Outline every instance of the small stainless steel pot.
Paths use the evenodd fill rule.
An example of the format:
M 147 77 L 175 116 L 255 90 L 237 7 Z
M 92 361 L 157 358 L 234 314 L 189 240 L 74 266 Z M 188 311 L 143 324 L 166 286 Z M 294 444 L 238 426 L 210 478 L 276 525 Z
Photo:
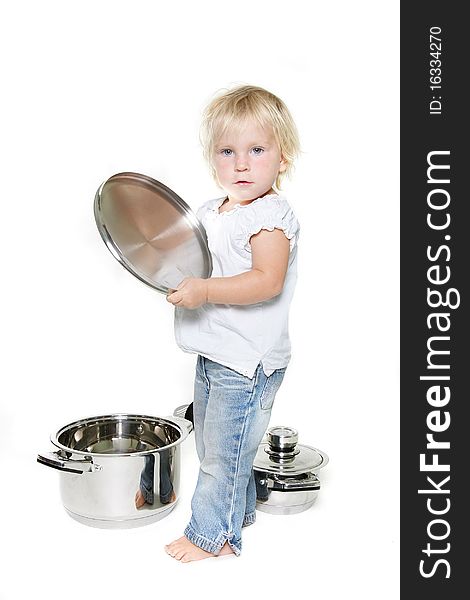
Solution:
M 316 499 L 320 488 L 320 481 L 317 476 L 317 471 L 328 463 L 328 456 L 323 452 L 312 447 L 298 444 L 298 434 L 295 429 L 283 426 L 269 428 L 265 440 L 260 445 L 253 465 L 255 478 L 257 495 L 257 509 L 266 512 L 274 514 L 290 514 L 302 512 L 312 506 Z
M 174 416 L 165 418 L 128 414 L 113 414 L 88 418 L 66 425 L 50 438 L 57 451 L 37 455 L 38 463 L 60 470 L 60 486 L 62 502 L 68 514 L 80 522 L 91 526 L 107 528 L 125 528 L 144 525 L 161 519 L 173 509 L 179 497 L 180 465 L 180 446 L 192 429 L 192 422 Z

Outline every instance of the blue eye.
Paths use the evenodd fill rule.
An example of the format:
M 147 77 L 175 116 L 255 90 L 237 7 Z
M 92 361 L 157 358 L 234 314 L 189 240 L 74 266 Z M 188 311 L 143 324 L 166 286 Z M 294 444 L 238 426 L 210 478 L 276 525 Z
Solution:
M 255 155 L 259 155 L 263 153 L 264 151 L 264 149 L 260 147 L 254 147 L 252 150 L 252 151 Z
M 230 149 L 223 149 L 219 152 L 223 155 L 226 156 L 231 156 L 232 154 L 232 150 Z

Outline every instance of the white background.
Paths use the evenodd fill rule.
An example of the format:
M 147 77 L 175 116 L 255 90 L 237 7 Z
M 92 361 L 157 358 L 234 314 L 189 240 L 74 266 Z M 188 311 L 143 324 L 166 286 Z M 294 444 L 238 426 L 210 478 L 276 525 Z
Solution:
M 2 372 L 0 445 L 2 492 L 0 496 L 2 552 L 1 600 L 100 597 L 200 597 L 211 593 L 237 599 L 240 594 L 375 599 L 398 599 L 398 440 L 398 2 L 360 2 L 200 1 L 175 3 L 102 1 L 62 2 L 12 2 L 0 19 L 0 48 L 2 56 L 1 139 Z M 167 518 L 146 528 L 106 532 L 86 527 L 69 518 L 61 506 L 57 472 L 35 463 L 37 452 L 52 449 L 48 435 L 77 418 L 122 411 L 164 416 L 191 400 L 194 358 L 179 351 L 173 339 L 173 309 L 161 295 L 134 279 L 110 255 L 97 232 L 91 207 L 99 184 L 119 170 L 143 172 L 171 186 L 194 210 L 207 199 L 220 195 L 201 157 L 198 132 L 201 110 L 217 89 L 236 83 L 249 83 L 266 87 L 284 99 L 299 126 L 303 151 L 294 176 L 284 189 L 301 223 L 299 282 L 291 309 L 292 360 L 275 403 L 271 423 L 297 427 L 301 441 L 324 450 L 330 457 L 316 505 L 306 512 L 289 516 L 260 515 L 255 526 L 244 530 L 242 555 L 183 565 L 164 554 L 163 545 L 181 535 L 188 519 L 197 469 L 193 435 L 183 446 L 182 500 Z

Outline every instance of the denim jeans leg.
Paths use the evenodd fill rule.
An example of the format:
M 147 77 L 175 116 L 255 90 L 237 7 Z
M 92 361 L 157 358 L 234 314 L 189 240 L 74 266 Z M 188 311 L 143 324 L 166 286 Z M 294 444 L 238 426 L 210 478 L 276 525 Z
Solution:
M 204 444 L 203 440 L 204 422 L 209 393 L 209 382 L 206 376 L 203 356 L 198 356 L 196 364 L 196 370 L 194 386 L 193 411 L 193 417 L 196 448 L 200 463 L 204 458 Z M 256 491 L 253 472 L 247 488 L 246 510 L 243 522 L 243 526 L 247 526 L 255 523 L 256 511 Z
M 208 391 L 203 424 L 202 441 L 197 442 L 203 454 L 196 488 L 192 501 L 192 518 L 184 533 L 188 539 L 206 551 L 217 554 L 227 541 L 236 555 L 241 552 L 241 530 L 243 523 L 248 524 L 254 520 L 256 498 L 252 478 L 252 465 L 260 442 L 268 425 L 274 395 L 282 380 L 283 373 L 268 379 L 259 365 L 253 380 L 208 359 L 202 359 Z M 196 404 L 203 404 L 195 401 L 195 414 L 199 411 Z M 199 421 L 195 417 L 195 430 Z
M 254 523 L 256 519 L 256 489 L 254 476 L 253 469 L 248 483 L 246 494 L 246 502 L 245 513 L 242 526 L 245 527 L 250 525 Z
M 194 386 L 193 409 L 193 420 L 196 449 L 200 463 L 204 458 L 204 440 L 203 440 L 205 416 L 209 397 L 209 383 L 205 373 L 204 363 L 204 359 L 202 356 L 198 356 L 197 360 Z

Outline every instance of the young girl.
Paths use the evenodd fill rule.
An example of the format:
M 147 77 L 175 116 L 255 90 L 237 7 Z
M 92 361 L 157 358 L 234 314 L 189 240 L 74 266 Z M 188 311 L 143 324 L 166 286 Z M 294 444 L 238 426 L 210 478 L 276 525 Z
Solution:
M 183 562 L 232 553 L 239 556 L 241 549 L 241 528 L 255 522 L 256 493 L 252 466 L 258 447 L 267 428 L 275 395 L 282 381 L 290 356 L 288 329 L 288 312 L 296 281 L 296 259 L 299 224 L 286 199 L 278 193 L 281 178 L 289 172 L 299 151 L 298 135 L 292 117 L 281 100 L 266 90 L 251 86 L 241 86 L 220 95 L 205 110 L 201 134 L 203 149 L 215 179 L 226 195 L 203 205 L 196 214 L 206 229 L 214 270 L 210 279 L 186 278 L 167 298 L 175 307 L 175 335 L 178 344 L 185 352 L 198 353 L 193 404 L 195 440 L 200 463 L 199 477 L 192 501 L 192 517 L 182 537 L 165 547 L 168 554 Z

